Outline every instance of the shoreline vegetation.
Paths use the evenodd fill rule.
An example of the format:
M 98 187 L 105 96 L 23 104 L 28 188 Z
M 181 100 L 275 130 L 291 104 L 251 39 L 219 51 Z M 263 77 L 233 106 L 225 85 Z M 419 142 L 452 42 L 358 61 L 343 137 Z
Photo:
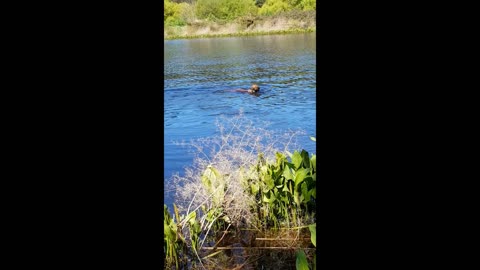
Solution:
M 283 34 L 316 32 L 316 0 L 194 0 L 164 0 L 164 40 L 204 38 Z
M 195 149 L 196 153 L 192 166 L 185 168 L 185 175 L 175 175 L 171 184 L 175 191 L 175 201 L 171 210 L 164 204 L 164 243 L 165 269 L 265 269 L 316 269 L 316 171 L 316 155 L 301 149 L 296 140 L 298 136 L 305 136 L 305 132 L 300 130 L 277 133 L 266 128 L 269 124 L 255 120 L 259 127 L 240 113 L 232 118 L 225 117 L 217 120 L 218 136 L 193 140 L 189 143 L 177 143 Z M 309 138 L 316 141 L 314 137 Z

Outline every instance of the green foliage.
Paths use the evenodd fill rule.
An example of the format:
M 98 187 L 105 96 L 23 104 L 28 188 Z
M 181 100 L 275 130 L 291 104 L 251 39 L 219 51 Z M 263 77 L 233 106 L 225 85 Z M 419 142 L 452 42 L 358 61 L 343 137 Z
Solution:
M 296 252 L 296 270 L 309 270 L 308 263 L 304 251 L 300 250 Z
M 245 192 L 249 192 L 257 199 L 256 203 L 257 209 L 253 209 L 257 214 L 263 228 L 278 229 L 285 221 L 288 227 L 290 222 L 296 223 L 302 219 L 307 222 L 306 217 L 315 211 L 313 206 L 308 210 L 316 197 L 316 155 L 309 155 L 307 151 L 303 150 L 292 153 L 275 153 L 275 160 L 266 160 L 261 153 L 255 165 L 245 168 L 241 181 L 246 181 Z M 203 186 L 212 196 L 213 205 L 208 208 L 203 204 L 200 209 L 180 215 L 177 206 L 173 204 L 174 218 L 169 213 L 166 205 L 164 205 L 164 233 L 165 269 L 180 269 L 189 260 L 187 256 L 194 254 L 198 257 L 198 253 L 209 233 L 224 230 L 225 223 L 231 223 L 222 206 L 225 199 L 225 178 L 214 166 L 207 166 L 201 176 L 201 182 Z M 301 250 L 296 253 L 296 269 L 309 269 L 308 261 L 304 252 Z M 316 224 L 314 223 L 308 226 L 311 236 L 312 243 L 316 247 Z M 187 229 L 189 237 L 182 237 Z M 312 264 L 315 268 L 315 256 Z
M 165 262 L 167 266 L 171 266 L 174 262 L 178 269 L 179 256 L 179 252 L 182 247 L 180 242 L 181 238 L 178 236 L 177 229 L 177 225 L 170 215 L 166 205 L 164 205 L 164 242 Z
M 286 2 L 292 7 L 297 7 L 300 3 L 302 0 L 283 0 Z
M 311 233 L 311 239 L 312 243 L 316 248 L 316 225 L 315 223 L 311 225 L 309 225 L 309 229 Z
M 303 11 L 312 10 L 316 10 L 316 0 L 267 0 L 259 10 L 259 15 L 274 15 L 279 13 L 286 12 L 294 10 L 305 10 Z
M 316 0 L 301 0 L 299 7 L 301 7 L 301 9 L 305 11 L 312 10 L 316 10 Z
M 208 166 L 201 177 L 202 182 L 204 186 L 209 194 L 213 194 L 212 201 L 216 206 L 220 206 L 224 199 L 225 193 L 225 180 L 219 172 L 213 166 Z
M 263 6 L 258 11 L 260 15 L 272 15 L 291 10 L 293 8 L 290 4 L 285 1 L 287 0 L 267 0 Z
M 188 222 L 189 228 L 190 233 L 189 233 L 192 246 L 192 248 L 196 251 L 198 250 L 200 233 L 201 233 L 201 229 L 199 221 L 196 218 L 196 212 L 192 212 L 187 218 L 188 218 Z
M 189 4 L 185 3 L 179 3 L 181 4 L 171 2 L 170 0 L 164 0 L 164 25 L 167 26 L 178 26 L 185 25 L 186 21 L 185 19 L 187 12 L 191 7 Z
M 192 24 L 195 20 L 196 19 L 195 12 L 195 6 L 190 4 L 184 3 L 180 3 L 179 6 L 179 13 L 180 19 L 184 22 L 188 24 Z
M 207 19 L 215 21 L 230 21 L 239 17 L 243 16 L 256 14 L 258 8 L 255 5 L 255 0 L 198 0 L 195 7 L 196 13 L 197 16 L 202 19 Z
M 287 222 L 296 221 L 297 211 L 303 211 L 308 212 L 308 208 L 312 209 L 313 202 L 316 197 L 316 156 L 309 157 L 309 153 L 304 150 L 300 152 L 296 151 L 292 154 L 288 154 L 291 158 L 291 163 L 283 153 L 275 153 L 276 161 L 264 164 L 259 162 L 255 167 L 258 172 L 259 182 L 252 183 L 250 191 L 254 195 L 258 192 L 261 196 L 259 208 L 264 210 L 259 212 L 259 219 L 273 222 L 273 224 L 277 224 L 282 220 Z

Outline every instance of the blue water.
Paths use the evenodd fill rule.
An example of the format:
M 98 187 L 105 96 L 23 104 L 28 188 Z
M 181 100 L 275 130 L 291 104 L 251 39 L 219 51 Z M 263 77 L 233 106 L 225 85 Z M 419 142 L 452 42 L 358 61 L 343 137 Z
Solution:
M 264 36 L 219 38 L 164 41 L 164 152 L 164 180 L 167 184 L 174 172 L 182 175 L 185 167 L 191 164 L 193 157 L 187 148 L 176 145 L 172 142 L 218 135 L 214 121 L 221 116 L 235 116 L 241 109 L 246 117 L 272 122 L 270 128 L 274 130 L 302 129 L 307 133 L 297 139 L 303 148 L 310 153 L 316 153 L 316 144 L 308 138 L 316 135 L 316 40 L 315 33 L 307 34 L 274 35 Z M 225 91 L 238 88 L 248 89 L 253 82 L 261 87 L 259 96 L 244 93 Z M 166 187 L 164 197 L 166 204 L 170 206 L 173 201 L 173 192 Z

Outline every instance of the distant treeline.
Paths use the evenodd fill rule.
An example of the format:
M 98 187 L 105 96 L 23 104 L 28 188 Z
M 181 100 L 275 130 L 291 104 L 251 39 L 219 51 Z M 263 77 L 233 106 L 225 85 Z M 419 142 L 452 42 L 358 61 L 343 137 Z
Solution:
M 307 11 L 316 9 L 316 0 L 164 0 L 164 24 L 167 26 L 180 26 L 194 23 L 199 20 L 206 20 L 220 22 L 229 22 L 241 17 L 248 16 L 263 15 L 267 16 L 295 10 Z

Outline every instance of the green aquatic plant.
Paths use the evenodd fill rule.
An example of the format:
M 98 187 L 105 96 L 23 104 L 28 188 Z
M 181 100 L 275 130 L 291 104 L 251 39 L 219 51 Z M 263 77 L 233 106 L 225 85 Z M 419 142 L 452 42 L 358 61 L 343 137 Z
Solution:
M 165 268 L 171 267 L 175 263 L 178 270 L 179 264 L 179 254 L 182 248 L 183 248 L 184 240 L 179 234 L 177 230 L 177 225 L 175 221 L 171 216 L 166 205 L 164 205 L 164 242 L 165 264 Z
M 305 253 L 304 251 L 300 250 L 299 249 L 296 253 L 296 270 L 309 270 L 309 268 Z
M 289 146 L 299 149 L 292 139 L 300 133 L 290 133 L 284 136 L 277 137 L 268 131 L 245 124 L 241 118 L 229 119 L 231 126 L 221 126 L 221 137 L 209 140 L 205 139 L 193 145 L 197 153 L 192 167 L 187 168 L 184 175 L 175 177 L 173 183 L 176 189 L 176 200 L 174 206 L 174 221 L 166 214 L 165 222 L 169 227 L 165 239 L 166 260 L 172 265 L 184 261 L 188 256 L 190 269 L 194 268 L 191 264 L 207 269 L 215 264 L 216 259 L 227 263 L 229 254 L 217 251 L 239 248 L 224 245 L 249 234 L 248 241 L 242 244 L 242 249 L 258 250 L 255 246 L 257 233 L 265 234 L 263 241 L 274 241 L 280 234 L 286 239 L 294 239 L 295 248 L 306 248 L 306 259 L 312 261 L 310 240 L 315 247 L 315 226 L 305 224 L 315 224 L 315 210 L 314 205 L 316 197 L 316 155 L 311 155 L 305 150 L 289 152 Z M 282 250 L 288 246 L 277 246 L 269 248 Z M 306 228 L 310 229 L 310 237 L 306 238 Z M 278 142 L 286 142 L 286 144 L 275 144 Z
M 301 152 L 287 153 L 291 158 L 290 162 L 284 154 L 279 152 L 275 154 L 275 162 L 268 163 L 260 162 L 254 167 L 258 174 L 258 181 L 251 181 L 249 190 L 253 196 L 258 197 L 259 193 L 261 197 L 261 202 L 258 206 L 259 219 L 265 219 L 273 224 L 275 228 L 278 228 L 280 222 L 285 221 L 287 225 L 292 221 L 299 226 L 301 222 L 298 218 L 298 214 L 308 216 L 313 209 L 314 201 L 316 197 L 316 156 L 309 157 L 308 152 L 302 150 Z

